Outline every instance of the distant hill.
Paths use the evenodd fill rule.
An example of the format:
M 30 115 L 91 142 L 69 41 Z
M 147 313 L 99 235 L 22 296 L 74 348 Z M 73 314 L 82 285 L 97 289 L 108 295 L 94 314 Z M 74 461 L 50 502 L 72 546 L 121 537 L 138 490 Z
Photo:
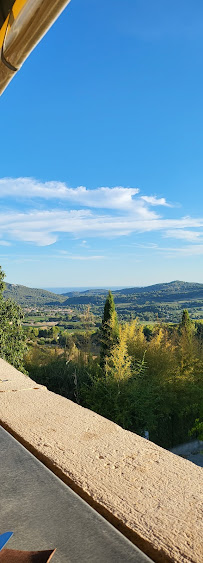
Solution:
M 132 317 L 137 317 L 142 321 L 151 322 L 157 319 L 161 319 L 172 322 L 179 322 L 183 309 L 187 308 L 192 318 L 203 318 L 203 284 L 185 282 L 177 280 L 169 283 L 157 284 L 145 287 L 138 287 L 115 290 L 113 293 L 117 311 L 121 320 L 128 320 Z M 67 306 L 77 310 L 83 310 L 85 305 L 90 305 L 92 312 L 101 318 L 106 297 L 107 289 L 91 289 L 83 291 L 79 291 L 69 292 L 65 294 L 56 294 L 46 290 L 31 288 L 21 285 L 7 284 L 4 293 L 5 298 L 11 297 L 23 307 L 60 306 Z
M 50 292 L 52 292 L 58 294 L 62 294 L 67 296 L 71 294 L 72 293 L 77 293 L 93 291 L 98 292 L 108 291 L 108 289 L 111 289 L 112 291 L 117 290 L 121 290 L 125 286 L 113 286 L 109 287 L 97 288 L 93 287 L 93 288 L 87 286 L 85 287 L 79 287 L 73 286 L 75 287 L 48 287 L 42 288 Z
M 121 298 L 124 299 L 135 296 L 139 299 L 143 299 L 143 296 L 146 296 L 146 299 L 158 299 L 163 298 L 169 301 L 184 298 L 203 298 L 203 284 L 178 281 L 178 280 L 167 283 L 157 284 L 150 286 L 129 288 L 113 291 L 114 298 L 115 302 L 119 302 Z M 63 295 L 68 297 L 68 303 L 70 304 L 76 301 L 81 303 L 94 302 L 94 300 L 102 299 L 107 292 L 105 289 L 92 289 L 82 292 L 77 291 L 64 294 Z
M 203 284 L 199 283 L 186 282 L 177 280 L 167 283 L 157 284 L 149 286 L 129 288 L 123 289 L 122 293 L 127 295 L 137 293 L 149 293 L 147 292 L 154 293 L 167 294 L 180 292 L 183 294 L 191 292 L 194 296 L 194 291 L 202 294 L 203 290 Z
M 192 318 L 203 318 L 203 284 L 184 282 L 177 280 L 169 283 L 157 284 L 150 286 L 129 288 L 113 291 L 116 308 L 120 318 L 124 320 L 129 320 L 129 318 L 138 316 L 140 320 L 152 322 L 157 319 L 161 319 L 173 322 L 179 322 L 183 309 L 187 308 Z M 106 290 L 95 290 L 88 290 L 90 291 L 69 293 L 64 304 L 73 307 L 79 307 L 90 304 L 93 312 L 101 315 L 106 296 Z
M 11 284 L 5 283 L 4 298 L 6 299 L 11 298 L 23 307 L 27 307 L 31 306 L 31 307 L 47 305 L 60 305 L 66 299 L 61 295 L 57 295 L 54 293 L 41 289 L 34 288 L 30 288 L 26 286 L 15 284 Z

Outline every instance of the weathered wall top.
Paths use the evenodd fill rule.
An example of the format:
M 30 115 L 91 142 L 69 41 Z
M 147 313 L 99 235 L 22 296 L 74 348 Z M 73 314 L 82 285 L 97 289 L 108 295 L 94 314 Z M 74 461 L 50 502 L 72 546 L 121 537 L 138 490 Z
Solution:
M 202 469 L 183 459 L 130 432 L 124 430 L 117 425 L 90 411 L 40 386 L 1 359 L 0 362 L 0 379 L 9 381 L 0 381 L 0 418 L 2 425 L 16 437 L 31 451 L 86 500 L 118 528 L 156 562 L 183 562 L 200 563 L 203 559 L 202 540 L 203 534 L 201 508 L 203 485 L 203 476 Z

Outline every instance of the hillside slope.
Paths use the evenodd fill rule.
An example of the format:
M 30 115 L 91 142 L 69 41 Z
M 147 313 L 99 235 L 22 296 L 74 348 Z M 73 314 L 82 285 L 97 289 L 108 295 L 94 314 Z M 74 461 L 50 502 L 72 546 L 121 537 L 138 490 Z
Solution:
M 128 288 L 113 292 L 116 308 L 120 318 L 127 321 L 132 316 L 138 316 L 140 320 L 147 321 L 155 321 L 157 318 L 173 322 L 179 322 L 181 314 L 184 308 L 187 308 L 194 319 L 203 318 L 203 284 L 178 281 L 144 287 Z M 106 290 L 97 290 L 88 290 L 90 291 L 69 293 L 68 298 L 63 305 L 68 305 L 72 307 L 77 306 L 91 305 L 93 312 L 101 315 L 106 297 Z
M 170 301 L 186 299 L 203 299 L 203 284 L 178 281 L 173 281 L 173 282 L 161 284 L 157 284 L 150 286 L 129 288 L 113 291 L 114 299 L 117 303 L 136 299 L 138 302 L 143 303 L 146 301 Z M 107 290 L 95 289 L 82 292 L 74 292 L 62 295 L 64 296 L 68 296 L 66 303 L 71 304 L 78 303 L 82 304 L 91 303 L 97 304 L 106 297 Z
M 6 283 L 5 286 L 4 295 L 3 293 L 5 299 L 11 298 L 23 307 L 29 307 L 29 306 L 33 307 L 38 306 L 49 305 L 62 304 L 65 300 L 64 296 L 55 294 L 51 292 L 41 289 L 34 288 L 30 288 L 26 286 L 15 284 L 10 284 Z

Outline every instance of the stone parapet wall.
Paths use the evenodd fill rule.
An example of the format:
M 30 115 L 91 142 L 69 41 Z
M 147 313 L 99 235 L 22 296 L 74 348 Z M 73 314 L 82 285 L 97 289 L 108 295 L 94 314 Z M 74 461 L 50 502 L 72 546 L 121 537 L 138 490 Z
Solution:
M 202 469 L 189 462 L 122 428 L 87 409 L 49 391 L 15 369 L 0 359 L 0 420 L 2 425 L 54 472 L 157 563 L 178 562 L 200 563 L 203 559 L 202 542 L 203 537 L 201 505 L 203 486 L 203 476 Z

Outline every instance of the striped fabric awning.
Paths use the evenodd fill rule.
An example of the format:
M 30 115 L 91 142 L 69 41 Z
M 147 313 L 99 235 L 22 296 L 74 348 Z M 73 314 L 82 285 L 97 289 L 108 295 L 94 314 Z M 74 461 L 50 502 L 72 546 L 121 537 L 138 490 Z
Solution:
M 8 84 L 30 53 L 45 34 L 69 2 L 69 0 L 0 0 L 0 48 L 1 52 L 0 61 L 0 95 Z

